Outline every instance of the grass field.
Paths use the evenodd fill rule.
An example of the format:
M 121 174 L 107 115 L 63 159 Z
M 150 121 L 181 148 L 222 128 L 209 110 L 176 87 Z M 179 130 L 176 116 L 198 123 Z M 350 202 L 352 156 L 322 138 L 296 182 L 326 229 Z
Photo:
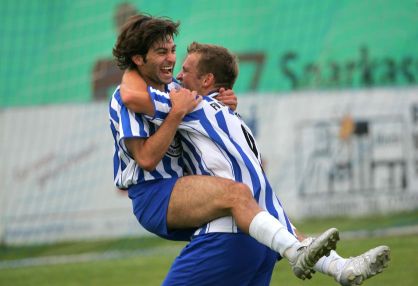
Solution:
M 0 252 L 1 263 L 17 261 L 21 263 L 34 261 L 26 259 L 37 259 L 40 265 L 9 267 L 2 266 L 0 270 L 0 285 L 9 285 L 13 286 L 26 285 L 105 285 L 160 285 L 171 263 L 184 244 L 166 241 L 153 237 L 136 238 L 90 242 L 71 242 L 54 245 L 23 247 L 1 247 Z M 418 285 L 418 235 L 413 235 L 405 236 L 375 237 L 341 240 L 338 246 L 338 252 L 342 255 L 346 256 L 359 254 L 372 247 L 382 244 L 390 246 L 392 250 L 392 260 L 388 269 L 382 274 L 367 281 L 363 285 L 390 285 L 413 286 Z M 370 230 L 388 227 L 418 224 L 418 211 L 389 217 L 372 217 L 357 219 L 338 218 L 322 220 L 314 220 L 297 223 L 300 229 L 308 233 L 314 233 L 325 229 L 332 225 L 337 227 L 342 231 L 365 229 Z M 305 285 L 309 286 L 337 285 L 331 278 L 317 273 L 312 280 L 306 281 L 299 280 L 293 276 L 287 262 L 283 261 L 276 264 L 273 275 L 271 285 Z M 53 257 L 52 264 L 46 259 Z M 68 261 L 60 260 L 64 256 Z

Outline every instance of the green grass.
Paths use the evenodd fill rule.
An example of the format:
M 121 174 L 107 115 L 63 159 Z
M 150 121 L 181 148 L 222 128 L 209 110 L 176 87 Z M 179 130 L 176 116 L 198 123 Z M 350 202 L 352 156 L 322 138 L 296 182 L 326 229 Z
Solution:
M 141 255 L 116 259 L 52 265 L 35 266 L 16 268 L 0 269 L 0 285 L 11 285 L 15 286 L 24 285 L 102 285 L 160 285 L 173 260 L 185 243 L 172 242 L 152 237 L 135 238 L 92 242 L 70 242 L 53 245 L 44 245 L 25 247 L 0 247 L 0 261 L 27 258 L 110 251 L 111 250 L 132 251 L 145 250 Z M 418 236 L 391 237 L 379 237 L 339 241 L 338 252 L 344 256 L 357 255 L 377 245 L 386 244 L 392 248 L 392 260 L 389 268 L 385 270 L 383 274 L 369 280 L 364 284 L 368 286 L 377 285 L 389 285 L 416 286 L 418 279 L 418 272 L 416 268 L 418 264 Z M 351 219 L 347 218 L 312 220 L 296 223 L 300 229 L 307 233 L 320 231 L 330 226 L 335 226 L 343 230 L 368 229 L 417 223 L 418 211 L 394 216 L 385 216 Z M 336 285 L 330 277 L 317 273 L 312 280 L 306 281 L 299 280 L 293 276 L 287 262 L 283 261 L 276 264 L 273 275 L 271 285 L 283 285 L 287 286 L 300 285 L 315 286 Z
M 372 286 L 387 286 L 391 285 L 410 286 L 416 286 L 418 281 L 418 270 L 417 272 L 418 258 L 417 254 L 418 246 L 418 236 L 406 236 L 404 237 L 376 238 L 360 239 L 344 241 L 340 242 L 337 249 L 338 253 L 343 256 L 352 256 L 357 255 L 375 246 L 383 244 L 388 245 L 391 249 L 391 261 L 388 268 L 381 274 L 366 281 L 363 285 Z M 280 262 L 275 266 L 271 285 L 308 286 L 339 285 L 333 282 L 333 278 L 317 273 L 313 276 L 312 280 L 306 281 L 299 280 L 292 275 L 290 268 L 287 263 Z
M 114 240 L 86 241 L 67 242 L 50 245 L 37 245 L 18 247 L 10 247 L 0 246 L 0 261 L 27 258 L 44 257 L 49 256 L 66 255 L 109 251 L 116 250 L 125 251 L 157 248 L 176 245 L 181 246 L 183 243 L 169 241 L 157 238 L 153 236 L 148 237 L 134 238 L 126 238 Z

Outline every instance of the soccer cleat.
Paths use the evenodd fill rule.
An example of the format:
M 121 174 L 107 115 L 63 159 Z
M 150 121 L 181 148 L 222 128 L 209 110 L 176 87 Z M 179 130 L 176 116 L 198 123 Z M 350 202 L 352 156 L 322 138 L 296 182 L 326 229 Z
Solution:
M 379 246 L 368 251 L 363 254 L 356 257 L 349 258 L 336 278 L 337 282 L 344 286 L 350 286 L 361 285 L 363 281 L 376 275 L 382 272 L 383 268 L 387 267 L 390 260 L 390 248 L 386 246 Z
M 297 277 L 303 280 L 312 278 L 312 274 L 315 272 L 312 268 L 321 257 L 329 255 L 331 250 L 336 250 L 336 244 L 339 239 L 339 233 L 337 229 L 331 228 L 326 231 L 317 237 L 318 238 L 313 239 L 311 243 L 306 246 L 304 245 L 297 250 L 297 255 L 294 261 L 290 261 L 291 266 L 294 273 Z

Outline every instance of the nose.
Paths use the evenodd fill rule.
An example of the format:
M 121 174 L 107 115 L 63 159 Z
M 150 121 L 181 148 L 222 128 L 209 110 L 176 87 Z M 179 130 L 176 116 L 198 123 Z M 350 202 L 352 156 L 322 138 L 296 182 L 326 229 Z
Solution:
M 167 56 L 167 60 L 173 63 L 177 62 L 176 61 L 176 53 L 170 52 L 169 52 Z
M 183 79 L 183 74 L 181 70 L 177 75 L 176 78 L 177 80 L 182 81 Z

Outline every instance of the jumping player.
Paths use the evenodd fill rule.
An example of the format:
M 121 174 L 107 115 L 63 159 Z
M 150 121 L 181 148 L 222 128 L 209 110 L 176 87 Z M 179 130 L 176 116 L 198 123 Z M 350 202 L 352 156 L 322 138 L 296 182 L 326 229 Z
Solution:
M 260 190 L 259 181 L 252 179 L 242 179 L 252 177 L 244 172 L 260 171 L 254 178 L 263 178 L 267 190 L 261 196 L 255 192 L 254 196 L 264 209 L 268 209 L 269 197 L 273 194 L 261 167 L 260 160 L 260 153 L 251 132 L 238 115 L 212 98 L 216 93 L 216 79 L 223 83 L 232 81 L 224 75 L 235 69 L 230 67 L 222 68 L 230 63 L 234 64 L 234 59 L 226 49 L 217 46 L 194 43 L 188 47 L 188 55 L 178 76 L 184 86 L 192 88 L 203 94 L 208 94 L 194 111 L 186 115 L 179 127 L 184 148 L 184 152 L 187 156 L 186 164 L 190 173 L 199 174 L 222 175 L 237 181 L 244 181 L 253 190 Z M 385 246 L 379 246 L 355 258 L 343 259 L 334 250 L 330 257 L 324 257 L 313 267 L 318 271 L 331 275 L 342 285 L 359 285 L 362 281 L 379 273 L 387 264 L 389 253 L 389 248 Z M 151 120 L 157 124 L 161 123 L 171 108 L 169 98 L 166 93 L 162 93 L 148 85 L 148 92 L 153 99 L 155 113 Z M 233 220 L 218 219 L 209 223 L 202 228 L 199 233 L 205 233 L 209 229 L 215 231 L 224 231 L 229 228 L 234 229 Z M 184 261 L 185 257 L 194 257 L 189 253 L 181 255 L 175 263 L 167 279 L 171 278 L 173 271 L 178 273 L 182 269 L 177 261 Z M 136 73 L 130 73 L 133 78 L 131 82 L 132 86 L 141 80 Z M 309 245 L 312 237 L 302 242 Z M 273 203 L 281 203 L 272 199 Z M 243 168 L 240 164 L 248 166 Z M 140 89 L 140 85 L 135 87 Z M 247 162 L 257 162 L 252 164 Z
M 142 225 L 152 232 L 162 236 L 176 235 L 187 227 L 196 228 L 213 219 L 232 215 L 241 231 L 248 233 L 250 229 L 263 243 L 291 261 L 295 274 L 302 279 L 311 276 L 312 268 L 316 261 L 335 247 L 338 239 L 337 229 L 331 229 L 320 236 L 309 246 L 303 247 L 291 232 L 291 226 L 285 216 L 275 217 L 260 208 L 246 184 L 223 178 L 212 176 L 185 176 L 178 179 L 178 174 L 169 171 L 172 165 L 164 164 L 161 169 L 172 178 L 159 177 L 150 166 L 140 167 L 143 163 L 141 155 L 148 156 L 144 151 L 149 142 L 158 132 L 160 128 L 149 127 L 138 121 L 138 115 L 126 109 L 122 102 L 118 88 L 112 98 L 109 111 L 112 131 L 115 140 L 114 173 L 116 182 L 124 182 L 121 186 L 127 188 L 133 204 L 135 214 Z M 172 71 L 175 61 L 175 48 L 173 37 L 178 25 L 168 20 L 142 16 L 137 16 L 127 23 L 119 37 L 114 52 L 120 66 L 130 67 L 144 75 L 154 87 L 161 91 L 165 91 L 172 80 Z M 250 258 L 258 259 L 259 265 L 252 265 L 258 269 L 265 259 L 275 260 L 277 254 L 258 248 Z M 183 118 L 187 110 L 173 106 L 171 121 L 175 122 Z M 259 248 L 260 244 L 253 239 L 242 244 L 242 248 L 250 249 L 249 244 Z M 155 133 L 146 140 L 141 138 L 147 128 Z M 229 237 L 234 240 L 240 236 L 222 232 L 222 238 Z M 246 267 L 253 276 L 258 273 L 252 268 Z M 263 270 L 263 274 L 270 278 L 272 272 Z M 147 100 L 150 104 L 150 99 L 145 91 Z M 192 106 L 196 100 L 192 95 Z M 264 252 L 264 256 L 259 256 L 260 251 Z M 149 174 L 143 173 L 144 168 Z M 234 277 L 239 277 L 239 271 Z M 283 211 L 276 214 L 284 214 Z M 198 239 L 192 239 L 196 243 Z
M 251 134 L 249 133 L 247 134 L 248 136 L 245 136 L 246 133 L 245 132 L 250 132 L 247 130 L 246 129 L 242 129 L 242 132 L 243 132 L 244 136 L 246 139 L 251 140 L 249 141 L 250 143 L 253 142 L 252 137 L 248 137 L 248 136 L 251 136 Z M 303 273 L 301 272 L 301 276 L 305 276 L 305 275 L 308 276 L 310 274 L 306 272 L 304 272 Z M 167 66 L 163 70 L 169 70 L 170 68 L 169 66 Z M 265 235 L 263 234 L 262 236 L 263 236 L 263 237 L 258 238 L 259 240 L 263 240 L 264 239 L 264 236 L 263 235 Z M 119 104 L 120 102 L 119 102 L 120 100 L 116 99 L 117 103 L 116 105 Z M 254 149 L 251 148 L 251 150 L 255 152 L 256 151 L 256 148 Z M 213 226 L 216 226 L 217 225 L 217 223 L 213 223 Z M 284 212 L 283 213 L 285 220 L 286 221 L 286 218 Z M 251 234 L 251 224 L 249 228 Z M 115 129 L 114 130 L 118 131 L 118 129 L 115 127 Z M 216 227 L 213 228 L 212 230 L 216 230 Z M 146 72 L 150 72 L 145 69 Z M 245 232 L 245 226 L 243 228 Z M 191 166 L 189 162 L 189 167 Z M 203 232 L 206 232 L 206 230 L 203 231 Z M 254 236 L 258 237 L 255 234 Z M 121 122 L 117 122 L 117 123 L 121 123 Z M 253 147 L 255 146 L 255 142 Z M 279 233 L 275 233 L 275 235 Z M 254 221 L 250 222 L 253 223 Z M 119 128 L 120 126 L 117 126 Z M 120 164 L 120 165 L 123 165 L 123 164 Z M 265 218 L 262 218 L 264 220 Z M 257 231 L 254 232 L 257 233 Z M 196 239 L 193 240 L 196 241 Z M 116 119 L 118 119 L 117 117 Z M 232 221 L 231 219 L 230 221 Z M 315 243 L 313 245 L 315 245 Z M 138 69 L 139 69 L 139 66 Z M 112 110 L 112 107 L 111 110 Z M 221 225 L 221 224 L 218 224 Z M 140 58 L 139 59 L 140 60 Z M 235 227 L 236 228 L 236 226 Z M 193 243 L 193 241 L 192 242 Z

